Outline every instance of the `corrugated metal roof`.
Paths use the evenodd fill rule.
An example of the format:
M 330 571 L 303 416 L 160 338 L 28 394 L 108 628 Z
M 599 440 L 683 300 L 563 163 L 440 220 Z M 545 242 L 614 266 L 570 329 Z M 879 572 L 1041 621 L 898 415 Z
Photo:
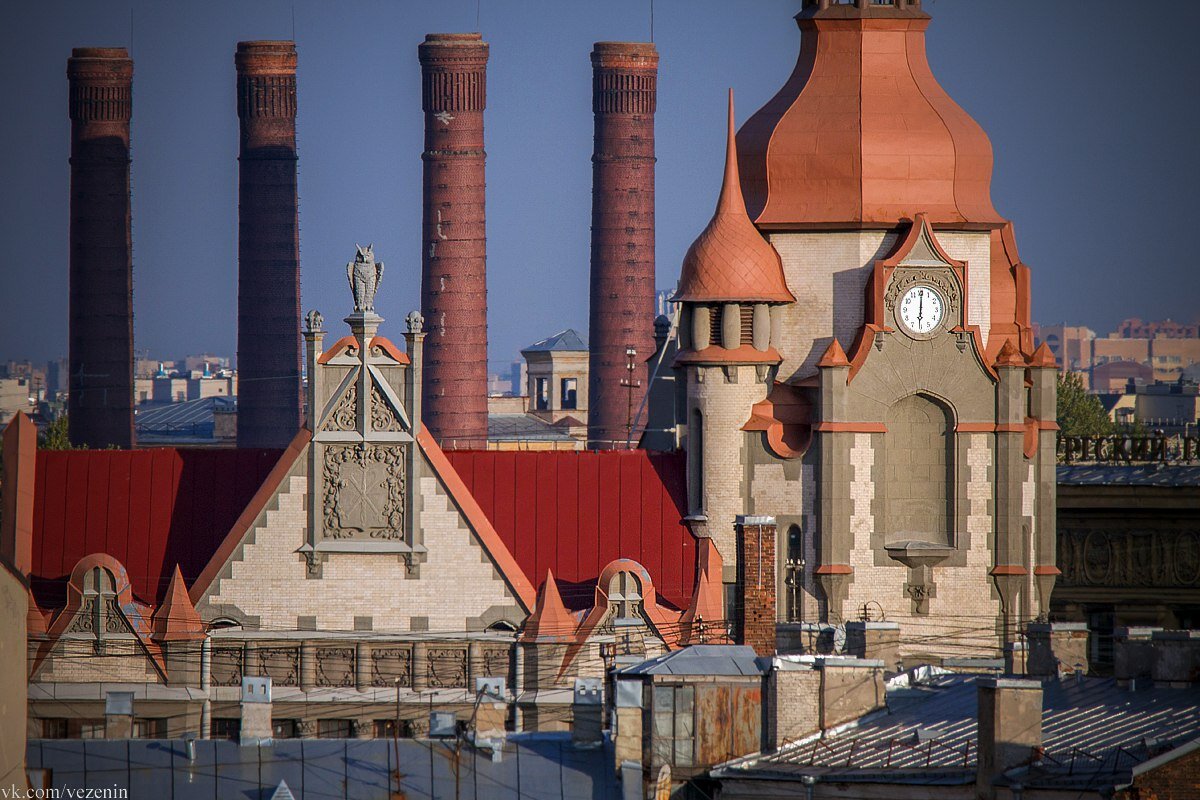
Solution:
M 767 755 L 731 762 L 723 775 L 740 778 L 775 773 L 838 774 L 838 779 L 917 782 L 976 769 L 977 708 L 977 676 L 944 674 L 905 688 L 888 689 L 886 711 L 869 714 L 850 728 L 821 737 L 815 735 Z M 1044 781 L 1067 781 L 1070 786 L 1131 767 L 1155 754 L 1145 743 L 1150 740 L 1156 748 L 1173 747 L 1200 737 L 1200 686 L 1178 689 L 1147 688 L 1136 691 L 1119 688 L 1112 679 L 1050 680 L 1043 685 L 1043 745 L 1047 754 L 1038 773 Z
M 697 553 L 696 539 L 681 521 L 686 513 L 685 455 L 642 451 L 449 451 L 444 453 L 531 583 L 540 585 L 549 569 L 554 573 L 565 604 L 573 610 L 591 607 L 595 581 L 605 566 L 620 557 L 636 560 L 648 570 L 660 598 L 680 609 L 687 607 L 694 589 Z
M 126 451 L 106 450 L 38 451 L 36 463 L 32 573 L 30 577 L 35 596 L 44 609 L 64 605 L 66 580 L 80 558 L 101 551 L 118 559 L 127 569 L 136 599 L 155 605 L 165 591 L 176 563 L 189 585 L 196 579 L 279 458 L 282 451 L 265 449 L 187 449 L 157 448 Z
M 185 741 L 176 740 L 31 740 L 27 748 L 29 768 L 51 770 L 54 788 L 89 786 L 125 790 L 128 797 L 197 798 L 270 798 L 282 780 L 296 797 L 353 800 L 390 800 L 396 787 L 394 772 L 399 770 L 402 795 L 410 800 L 453 797 L 468 800 L 517 798 L 547 800 L 616 800 L 619 796 L 610 743 L 589 749 L 573 747 L 569 734 L 528 734 L 512 736 L 500 746 L 499 761 L 465 743 L 402 739 L 350 740 L 279 740 L 268 746 L 242 748 L 234 741 L 196 740 L 194 761 L 188 761 Z
M 554 425 L 540 418 L 527 414 L 488 414 L 488 439 L 494 441 L 514 440 L 531 441 L 572 441 L 571 437 L 566 429 Z
M 1057 483 L 1063 485 L 1132 486 L 1193 487 L 1200 486 L 1200 466 L 1172 465 L 1058 465 L 1057 470 Z
M 567 329 L 547 338 L 534 343 L 522 349 L 521 353 L 555 351 L 587 351 L 587 346 L 579 334 L 573 329 Z
M 621 675 L 659 675 L 663 674 L 682 675 L 761 675 L 764 671 L 764 666 L 758 659 L 752 647 L 733 645 L 693 645 L 621 670 Z

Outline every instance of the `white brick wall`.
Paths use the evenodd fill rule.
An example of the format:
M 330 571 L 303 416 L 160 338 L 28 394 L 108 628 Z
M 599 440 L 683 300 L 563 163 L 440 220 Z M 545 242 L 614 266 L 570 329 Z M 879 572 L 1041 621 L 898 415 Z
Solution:
M 936 231 L 935 236 L 948 255 L 957 260 L 967 262 L 968 292 L 967 324 L 979 326 L 985 347 L 990 333 L 991 290 L 990 253 L 990 232 L 966 231 Z
M 798 302 L 784 306 L 782 312 L 782 342 L 778 349 L 785 358 L 779 374 L 782 379 L 812 375 L 824 348 L 813 343 L 835 335 L 843 347 L 848 350 L 864 320 L 864 291 L 874 261 L 885 256 L 895 243 L 896 235 L 879 231 L 796 233 L 771 233 L 769 239 L 781 256 L 788 285 Z
M 374 631 L 409 631 L 411 616 L 428 617 L 430 631 L 464 631 L 469 618 L 477 617 L 492 606 L 515 604 L 502 579 L 435 477 L 421 477 L 422 526 L 429 559 L 420 566 L 420 579 L 408 576 L 403 562 L 397 554 L 329 553 L 320 579 L 306 579 L 306 565 L 296 551 L 306 542 L 307 513 L 304 507 L 307 477 L 291 477 L 278 496 L 278 509 L 267 512 L 265 523 L 254 531 L 254 542 L 244 547 L 241 559 L 232 564 L 230 577 L 215 582 L 207 602 L 214 604 L 232 604 L 247 614 L 259 617 L 263 630 L 295 630 L 298 616 L 316 616 L 318 630 L 353 631 L 354 616 L 373 616 Z

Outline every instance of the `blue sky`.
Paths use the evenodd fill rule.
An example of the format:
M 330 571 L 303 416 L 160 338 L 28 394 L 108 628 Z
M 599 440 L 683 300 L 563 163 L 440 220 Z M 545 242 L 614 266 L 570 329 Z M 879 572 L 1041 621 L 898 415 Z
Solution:
M 49 358 L 66 353 L 68 142 L 66 60 L 73 46 L 130 45 L 135 61 L 133 140 L 135 346 L 158 357 L 235 350 L 237 132 L 233 56 L 237 40 L 291 37 L 293 14 L 299 57 L 299 148 L 303 304 L 337 320 L 349 308 L 343 268 L 357 242 L 371 242 L 389 270 L 376 305 L 397 334 L 406 311 L 419 304 L 421 116 L 416 48 L 426 32 L 475 30 L 477 0 L 215 1 L 192 3 L 24 0 L 0 8 L 0 72 L 8 113 L 0 115 L 0 262 L 6 290 L 0 295 L 0 358 Z M 1080 322 L 1105 331 L 1125 316 L 1192 320 L 1200 313 L 1200 270 L 1194 267 L 1193 194 L 1200 175 L 1200 108 L 1193 85 L 1200 61 L 1192 36 L 1200 22 L 1200 3 L 1176 0 L 1147 5 L 1127 2 L 930 0 L 929 61 L 943 86 L 989 133 L 996 153 L 993 196 L 998 211 L 1014 220 L 1022 258 L 1033 267 L 1035 320 Z M 569 326 L 586 331 L 591 165 L 590 48 L 598 40 L 643 40 L 649 36 L 649 0 L 479 0 L 479 24 L 491 47 L 487 125 L 491 362 L 509 362 L 521 347 Z M 798 0 L 656 0 L 654 37 L 662 55 L 658 115 L 658 286 L 673 287 L 684 250 L 710 217 L 722 172 L 725 87 L 736 89 L 739 124 L 782 85 L 796 60 Z

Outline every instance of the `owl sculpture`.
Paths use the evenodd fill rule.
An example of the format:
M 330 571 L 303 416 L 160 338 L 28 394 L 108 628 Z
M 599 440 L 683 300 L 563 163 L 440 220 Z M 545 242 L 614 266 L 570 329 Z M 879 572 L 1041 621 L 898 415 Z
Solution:
M 374 313 L 374 298 L 382 279 L 384 264 L 374 260 L 373 245 L 368 244 L 365 248 L 356 244 L 356 255 L 354 261 L 347 264 L 347 276 L 354 300 L 354 311 L 358 313 Z

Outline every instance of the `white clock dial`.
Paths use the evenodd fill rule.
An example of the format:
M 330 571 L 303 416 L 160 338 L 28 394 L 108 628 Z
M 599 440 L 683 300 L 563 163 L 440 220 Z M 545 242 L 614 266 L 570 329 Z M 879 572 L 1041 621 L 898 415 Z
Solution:
M 944 302 L 939 293 L 931 287 L 924 285 L 917 285 L 909 289 L 900 300 L 899 309 L 899 320 L 911 331 L 918 334 L 927 334 L 933 331 L 942 321 L 944 314 Z

